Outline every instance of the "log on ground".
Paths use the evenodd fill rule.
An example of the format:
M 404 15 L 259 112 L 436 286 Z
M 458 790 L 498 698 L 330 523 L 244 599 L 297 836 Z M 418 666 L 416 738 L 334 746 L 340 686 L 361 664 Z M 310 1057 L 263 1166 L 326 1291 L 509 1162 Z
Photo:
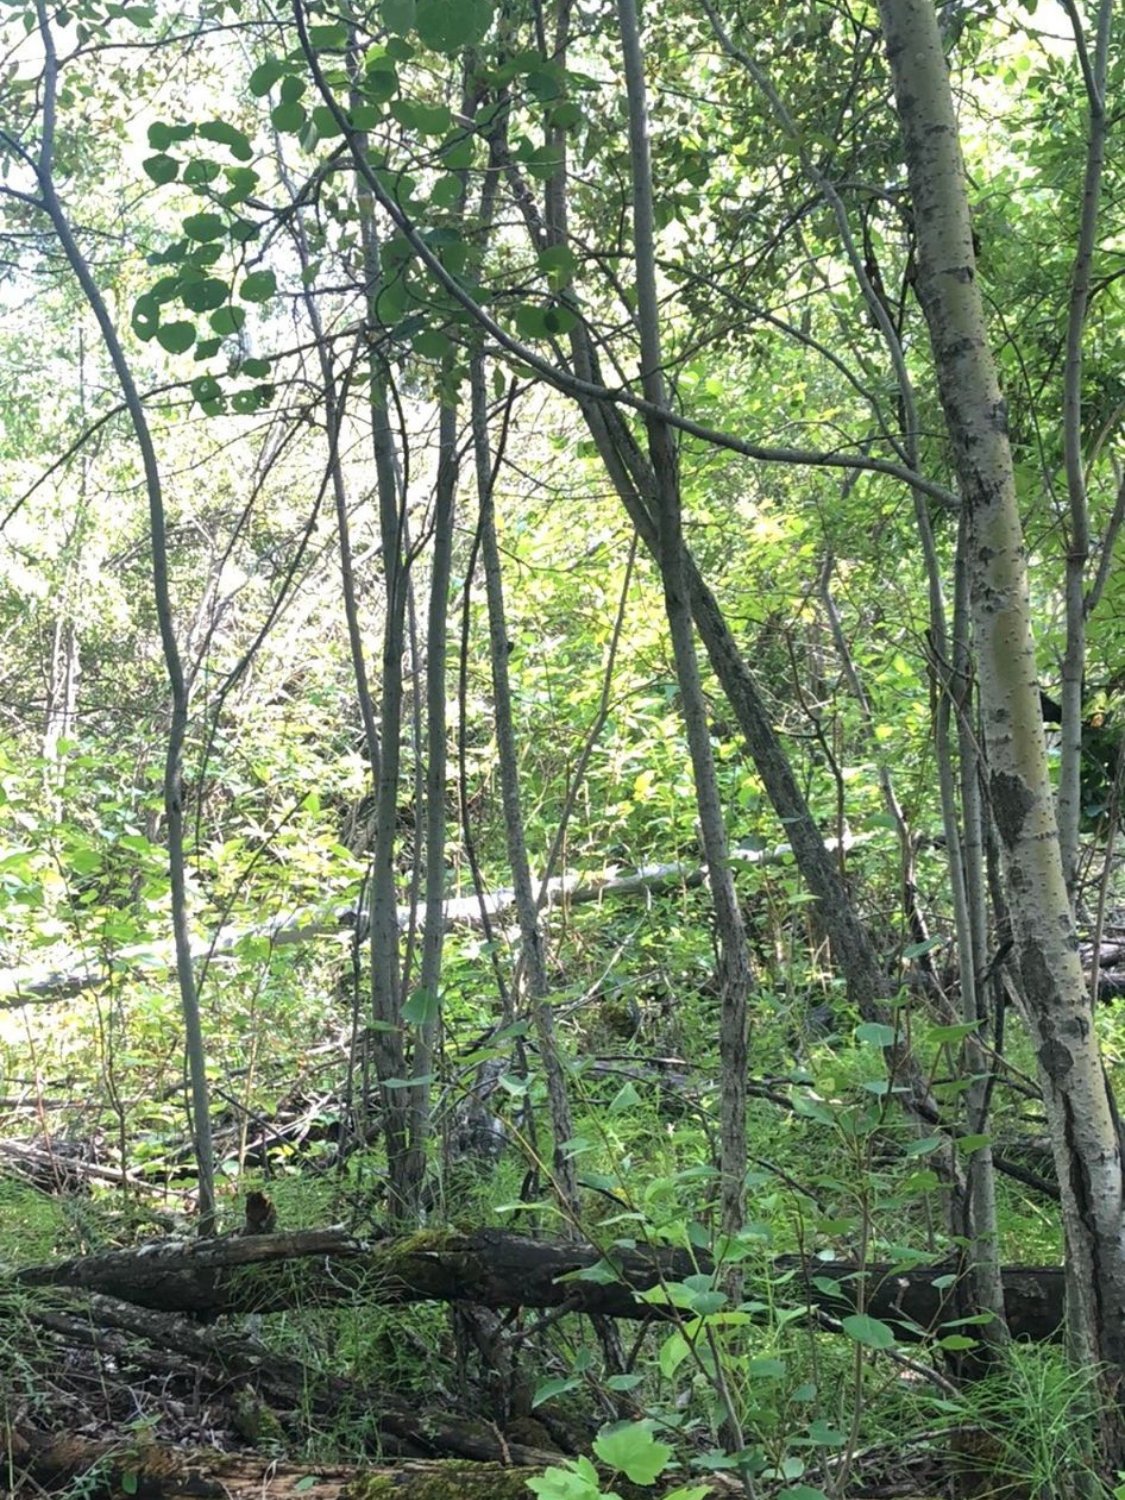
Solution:
M 519 1306 L 633 1319 L 675 1317 L 676 1284 L 715 1269 L 705 1256 L 667 1247 L 614 1246 L 599 1250 L 489 1229 L 470 1232 L 436 1230 L 366 1242 L 339 1228 L 193 1241 L 161 1240 L 140 1247 L 23 1268 L 14 1278 L 22 1286 L 69 1286 L 103 1293 L 140 1306 L 204 1317 L 280 1311 L 347 1300 L 367 1300 L 390 1306 L 422 1301 L 465 1302 L 497 1309 Z M 919 1268 L 812 1261 L 780 1256 L 758 1270 L 742 1266 L 749 1298 L 756 1273 L 769 1283 L 771 1305 L 782 1300 L 839 1317 L 854 1310 L 861 1287 L 865 1312 L 890 1324 L 903 1341 L 917 1341 L 955 1315 L 949 1265 Z M 1062 1323 L 1064 1274 L 1060 1267 L 1011 1267 L 1002 1272 L 1012 1335 L 1037 1340 L 1055 1337 Z

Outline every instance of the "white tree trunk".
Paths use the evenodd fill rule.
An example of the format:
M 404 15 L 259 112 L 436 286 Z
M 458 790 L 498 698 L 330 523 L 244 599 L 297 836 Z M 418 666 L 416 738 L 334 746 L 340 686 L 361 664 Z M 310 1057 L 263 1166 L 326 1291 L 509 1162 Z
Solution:
M 933 0 L 879 0 L 914 206 L 919 261 L 918 292 L 926 315 L 945 417 L 969 524 L 972 603 L 991 810 L 1002 841 L 1023 1004 L 1036 1048 L 1062 1197 L 1068 1259 L 1069 1333 L 1078 1360 L 1103 1364 L 1114 1388 L 1125 1374 L 1125 1234 L 1122 1223 L 1122 1165 L 1117 1114 L 1099 1055 L 1066 886 L 1043 735 L 1027 587 L 1026 552 L 1016 500 L 1006 414 L 988 341 L 974 261 L 969 206 L 948 73 Z M 1121 1462 L 1121 1431 L 1105 1434 L 1110 1455 Z

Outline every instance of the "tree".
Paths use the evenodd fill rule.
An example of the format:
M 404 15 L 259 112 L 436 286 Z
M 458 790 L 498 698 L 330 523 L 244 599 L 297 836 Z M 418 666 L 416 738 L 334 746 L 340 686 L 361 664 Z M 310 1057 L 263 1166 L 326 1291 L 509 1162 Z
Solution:
M 1103 1366 L 1110 1391 L 1115 1391 L 1125 1368 L 1125 1233 L 1120 1122 L 1093 1026 L 1090 997 L 1084 984 L 1045 748 L 1022 531 L 1004 405 L 995 372 L 976 278 L 969 205 L 948 73 L 935 11 L 925 0 L 884 0 L 880 8 L 894 83 L 918 236 L 918 289 L 927 323 L 967 521 L 974 636 L 991 810 L 1003 846 L 1023 1009 L 1035 1043 L 1062 1196 L 1068 1271 L 1069 1338 L 1076 1363 Z M 1101 1436 L 1110 1464 L 1125 1462 L 1125 1423 L 1109 1420 Z

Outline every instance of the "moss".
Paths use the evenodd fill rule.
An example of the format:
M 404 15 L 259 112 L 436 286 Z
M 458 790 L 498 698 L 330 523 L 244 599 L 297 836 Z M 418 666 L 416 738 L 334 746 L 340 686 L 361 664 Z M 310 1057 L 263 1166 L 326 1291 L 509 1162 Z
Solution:
M 386 1500 L 393 1496 L 401 1500 L 459 1500 L 463 1497 L 479 1497 L 483 1500 L 524 1500 L 529 1494 L 526 1481 L 535 1471 L 474 1462 L 446 1461 L 418 1467 L 407 1464 L 398 1469 L 360 1477 L 350 1482 L 345 1492 L 348 1500 Z

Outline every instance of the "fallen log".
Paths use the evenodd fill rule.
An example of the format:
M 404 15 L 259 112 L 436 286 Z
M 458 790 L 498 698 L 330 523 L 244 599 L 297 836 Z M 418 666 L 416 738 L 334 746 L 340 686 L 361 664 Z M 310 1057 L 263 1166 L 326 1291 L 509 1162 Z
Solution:
M 85 1479 L 97 1475 L 96 1494 L 145 1496 L 150 1500 L 274 1500 L 300 1496 L 302 1500 L 367 1500 L 384 1492 L 406 1500 L 447 1500 L 452 1493 L 470 1500 L 527 1500 L 527 1478 L 534 1470 L 497 1464 L 444 1461 L 414 1461 L 378 1466 L 301 1465 L 252 1453 L 184 1450 L 169 1445 L 131 1440 L 117 1442 L 41 1433 L 24 1428 L 7 1431 L 0 1425 L 0 1465 L 31 1494 L 34 1487 L 68 1483 L 76 1494 Z
M 470 1303 L 498 1309 L 520 1306 L 630 1319 L 689 1318 L 703 1278 L 717 1275 L 707 1256 L 676 1248 L 619 1243 L 600 1250 L 485 1228 L 469 1233 L 441 1229 L 367 1242 L 339 1228 L 195 1241 L 163 1240 L 139 1247 L 25 1267 L 13 1279 L 23 1287 L 67 1286 L 99 1292 L 140 1306 L 204 1317 L 274 1311 L 364 1299 L 386 1305 L 430 1301 Z M 767 1303 L 823 1311 L 838 1319 L 861 1304 L 867 1313 L 888 1323 L 904 1342 L 918 1342 L 956 1314 L 951 1266 L 867 1265 L 783 1256 L 756 1268 L 747 1261 L 741 1267 L 752 1306 L 755 1276 L 771 1289 Z M 1002 1272 L 1012 1335 L 1040 1341 L 1056 1336 L 1063 1320 L 1063 1268 L 1012 1266 Z
M 246 1441 L 257 1442 L 271 1433 L 297 1435 L 312 1415 L 324 1423 L 348 1413 L 371 1434 L 373 1452 L 388 1458 L 449 1458 L 541 1468 L 557 1461 L 557 1452 L 530 1446 L 504 1434 L 492 1423 L 454 1409 L 448 1396 L 435 1392 L 436 1407 L 428 1409 L 389 1390 L 306 1365 L 290 1353 L 280 1355 L 234 1323 L 205 1328 L 183 1318 L 101 1295 L 57 1291 L 25 1308 L 25 1322 L 61 1340 L 68 1349 L 90 1348 L 109 1360 L 118 1371 L 138 1371 L 168 1380 L 187 1373 L 197 1384 L 202 1380 L 223 1393 L 232 1411 L 232 1426 Z

